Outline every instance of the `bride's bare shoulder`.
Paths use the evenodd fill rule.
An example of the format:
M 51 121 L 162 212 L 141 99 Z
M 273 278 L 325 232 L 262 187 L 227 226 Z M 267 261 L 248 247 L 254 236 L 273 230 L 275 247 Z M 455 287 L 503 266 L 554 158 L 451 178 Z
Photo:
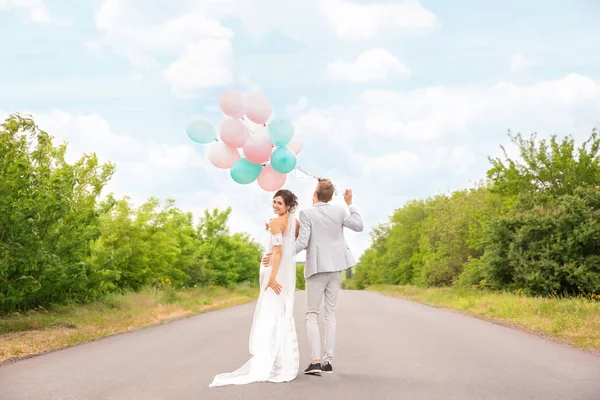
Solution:
M 288 219 L 287 221 L 287 216 L 283 217 L 276 218 L 270 221 L 270 229 L 273 234 L 278 233 L 283 233 L 287 225 Z

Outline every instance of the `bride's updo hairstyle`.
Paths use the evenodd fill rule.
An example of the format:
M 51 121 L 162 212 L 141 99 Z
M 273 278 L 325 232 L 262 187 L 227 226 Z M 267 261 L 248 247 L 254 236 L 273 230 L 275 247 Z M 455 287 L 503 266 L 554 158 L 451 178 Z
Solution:
M 288 211 L 289 213 L 293 213 L 298 205 L 298 201 L 297 197 L 294 193 L 289 190 L 285 189 L 280 189 L 282 190 L 277 191 L 273 197 L 273 198 L 280 197 L 282 198 L 285 204 L 285 205 L 290 207 Z

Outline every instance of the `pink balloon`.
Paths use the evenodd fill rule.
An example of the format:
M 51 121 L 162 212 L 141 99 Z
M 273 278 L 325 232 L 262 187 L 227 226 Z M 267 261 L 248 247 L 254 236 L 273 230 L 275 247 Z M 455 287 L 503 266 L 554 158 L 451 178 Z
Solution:
M 260 187 L 264 190 L 268 192 L 273 192 L 279 190 L 285 184 L 287 176 L 276 171 L 275 171 L 271 165 L 266 165 L 262 170 L 257 180 Z
M 219 106 L 223 113 L 233 118 L 243 118 L 245 111 L 245 103 L 243 95 L 239 91 L 233 90 L 225 90 L 221 95 L 219 101 Z
M 269 160 L 271 156 L 272 152 L 272 145 L 267 135 L 257 134 L 259 135 L 251 135 L 246 142 L 243 148 L 244 154 L 250 161 L 257 164 L 261 164 Z
M 231 168 L 236 161 L 240 159 L 240 155 L 237 149 L 232 147 L 221 141 L 210 144 L 208 151 L 208 159 L 215 167 L 223 169 L 227 169 Z
M 288 148 L 294 152 L 297 156 L 299 154 L 303 147 L 303 143 L 302 143 L 301 139 L 296 136 L 295 135 L 292 139 L 286 146 Z
M 239 120 L 235 119 L 227 119 L 221 123 L 220 128 L 220 136 L 223 141 L 230 146 L 235 148 L 239 148 L 243 147 L 249 136 L 249 132 L 245 125 Z
M 272 113 L 272 109 L 269 101 L 267 97 L 263 94 L 259 92 L 251 92 L 246 97 L 246 116 L 253 122 L 259 124 L 266 124 Z

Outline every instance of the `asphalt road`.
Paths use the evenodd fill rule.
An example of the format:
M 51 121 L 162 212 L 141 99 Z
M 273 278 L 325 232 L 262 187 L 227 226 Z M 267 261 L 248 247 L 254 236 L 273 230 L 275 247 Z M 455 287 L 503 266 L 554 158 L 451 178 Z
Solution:
M 255 303 L 204 314 L 149 329 L 116 336 L 0 367 L 0 400 L 43 399 L 69 400 L 104 399 L 168 400 L 191 399 L 328 399 L 374 399 L 539 400 L 600 399 L 600 356 L 569 348 L 533 335 L 458 314 L 372 293 L 341 291 L 338 305 L 338 339 L 334 374 L 319 377 L 299 375 L 295 381 L 281 384 L 264 383 L 216 388 L 207 387 L 215 374 L 234 370 L 248 360 L 247 342 Z M 309 362 L 304 320 L 304 292 L 297 292 L 296 317 L 301 354 L 301 372 Z

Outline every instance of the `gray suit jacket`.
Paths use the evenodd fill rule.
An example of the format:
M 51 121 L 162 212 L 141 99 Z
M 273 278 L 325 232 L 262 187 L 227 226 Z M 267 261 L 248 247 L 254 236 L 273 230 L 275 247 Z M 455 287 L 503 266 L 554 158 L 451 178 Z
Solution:
M 348 247 L 344 237 L 344 227 L 360 233 L 363 229 L 363 223 L 360 215 L 355 207 L 349 206 L 349 216 L 344 206 L 341 206 L 320 202 L 307 209 L 300 211 L 299 216 L 300 226 L 299 235 L 295 243 L 296 254 L 307 248 L 304 276 L 308 278 L 317 273 L 343 271 L 356 265 L 356 260 Z

